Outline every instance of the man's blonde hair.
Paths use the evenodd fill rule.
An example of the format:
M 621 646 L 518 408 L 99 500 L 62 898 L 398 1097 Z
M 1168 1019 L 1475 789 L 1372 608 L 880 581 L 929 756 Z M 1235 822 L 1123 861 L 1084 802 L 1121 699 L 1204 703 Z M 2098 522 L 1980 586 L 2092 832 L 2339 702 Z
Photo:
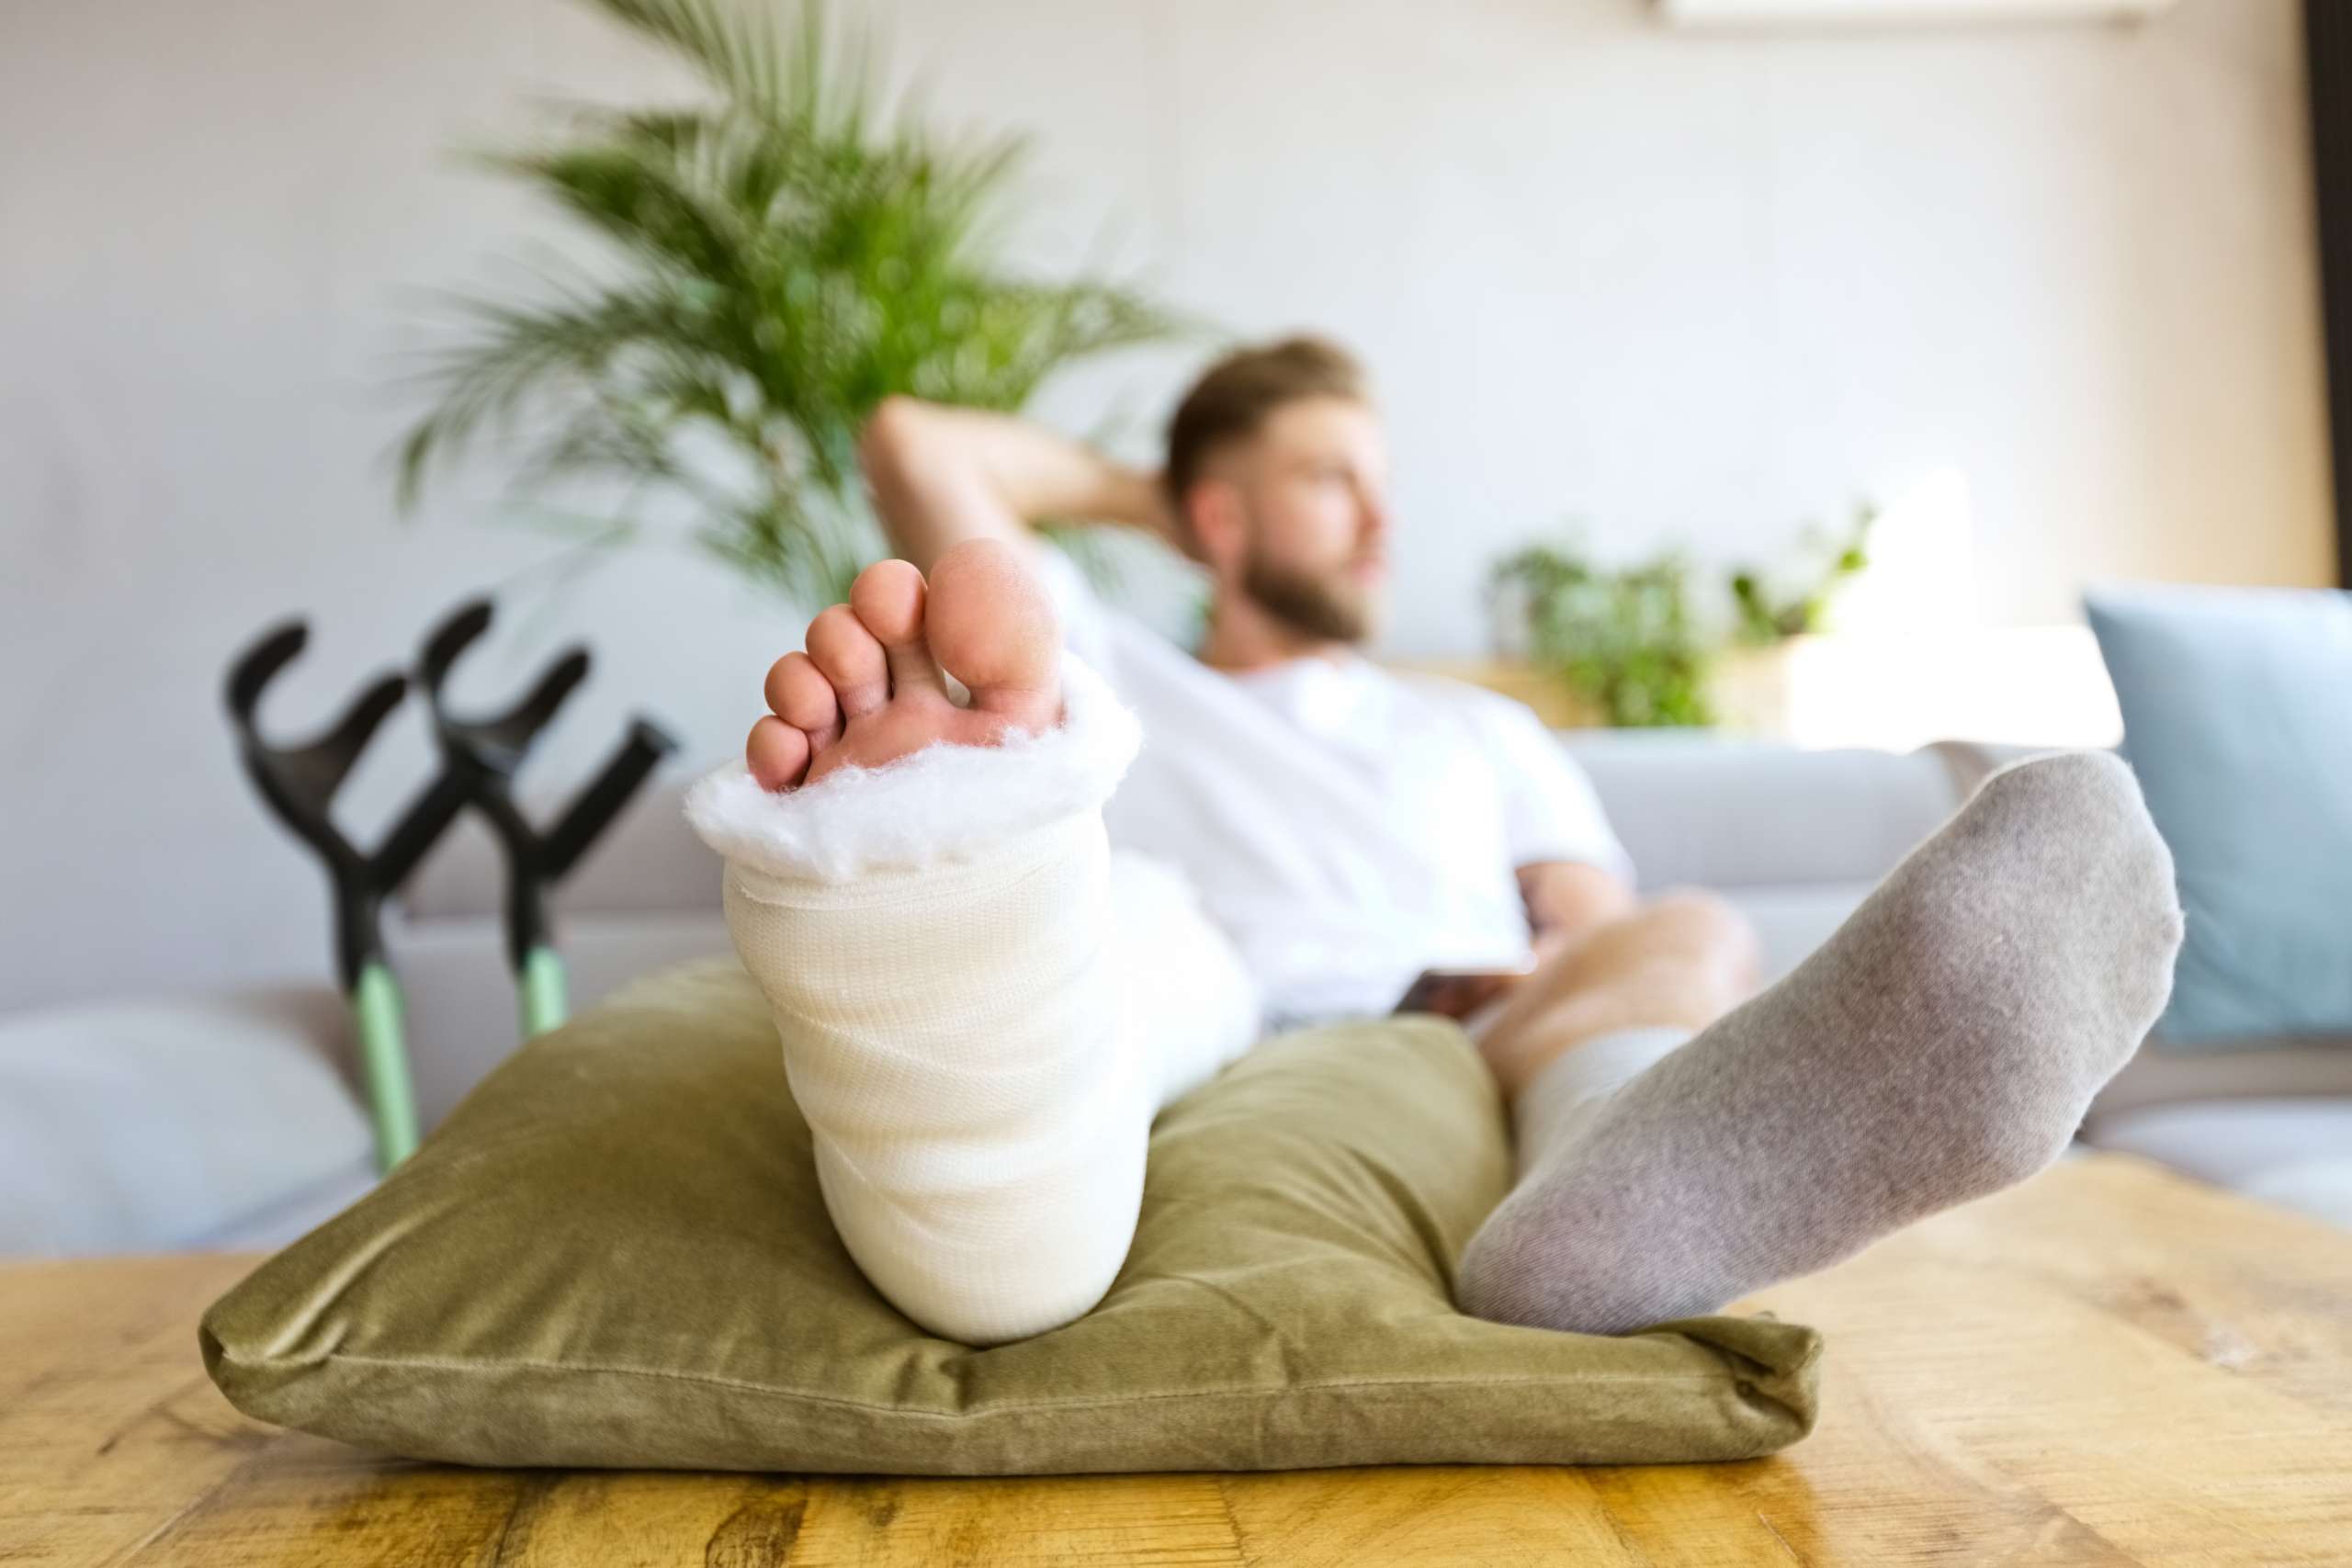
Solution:
M 1245 347 L 1223 356 L 1201 376 L 1178 406 L 1169 424 L 1164 480 L 1170 502 L 1182 513 L 1185 497 L 1209 458 L 1218 450 L 1253 436 L 1274 410 L 1295 401 L 1324 396 L 1369 402 L 1369 382 L 1361 363 L 1345 349 L 1329 340 L 1309 335 L 1298 335 L 1266 344 Z

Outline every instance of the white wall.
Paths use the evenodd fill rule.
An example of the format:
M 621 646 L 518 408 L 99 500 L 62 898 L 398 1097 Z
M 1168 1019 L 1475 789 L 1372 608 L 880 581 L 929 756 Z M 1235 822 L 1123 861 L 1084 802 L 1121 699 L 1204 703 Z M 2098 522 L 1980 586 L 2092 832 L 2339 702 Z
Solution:
M 2328 577 L 2320 369 L 2294 0 L 2189 0 L 2155 26 L 1749 38 L 1664 33 L 1634 0 L 1474 0 L 1449 6 L 1332 0 L 1033 0 L 1018 5 L 906 0 L 891 39 L 948 122 L 1026 125 L 1040 140 L 1035 254 L 1068 258 L 1104 240 L 1174 299 L 1250 334 L 1309 323 L 1356 343 L 1378 369 L 1394 415 L 1404 525 L 1395 652 L 1474 652 L 1483 637 L 1476 588 L 1493 554 L 1572 515 L 1617 552 L 1679 536 L 1712 556 L 1778 546 L 1799 521 L 1950 468 L 1966 476 L 1989 618 L 2055 621 L 2090 574 L 2294 583 Z M 645 95 L 671 80 L 614 33 L 554 0 L 319 6 L 288 0 L 88 0 L 8 7 L 0 28 L 0 1003 L 322 969 L 316 875 L 248 798 L 218 716 L 219 672 L 244 637 L 288 609 L 312 613 L 319 633 L 271 715 L 286 729 L 312 722 L 462 592 L 537 581 L 553 546 L 481 525 L 480 497 L 447 492 L 413 525 L 393 521 L 379 454 L 413 407 L 388 389 L 390 351 L 412 337 L 401 289 L 483 279 L 549 225 L 446 153 L 514 125 L 528 94 Z M 510 598 L 510 630 L 474 674 L 482 692 L 512 687 L 569 635 L 591 635 L 602 660 L 541 775 L 571 780 L 640 703 L 687 735 L 697 763 L 737 743 L 763 667 L 795 634 L 781 613 L 692 558 L 642 555 L 554 597 Z M 1049 411 L 1080 426 L 1118 395 L 1152 417 L 1183 366 L 1155 359 L 1058 389 Z M 413 724 L 357 780 L 356 818 L 379 818 L 423 764 Z

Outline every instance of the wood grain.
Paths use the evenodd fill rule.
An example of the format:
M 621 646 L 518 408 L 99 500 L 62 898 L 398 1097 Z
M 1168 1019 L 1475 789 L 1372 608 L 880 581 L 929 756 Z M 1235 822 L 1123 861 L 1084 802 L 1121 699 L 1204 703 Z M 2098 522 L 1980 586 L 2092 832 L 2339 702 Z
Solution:
M 2352 1562 L 2352 1237 L 2111 1156 L 2070 1162 L 2011 1193 L 1938 1218 L 1825 1275 L 1767 1292 L 1752 1304 L 1819 1324 L 1830 1337 L 1822 1427 L 1784 1455 L 1738 1465 L 1582 1469 L 1441 1469 L 954 1481 L 467 1470 L 376 1458 L 239 1417 L 204 1381 L 193 1344 L 196 1316 L 251 1260 L 184 1258 L 0 1267 L 0 1562 L 58 1564 L 612 1565 L 1166 1564 L 1857 1564 L 2342 1565 Z

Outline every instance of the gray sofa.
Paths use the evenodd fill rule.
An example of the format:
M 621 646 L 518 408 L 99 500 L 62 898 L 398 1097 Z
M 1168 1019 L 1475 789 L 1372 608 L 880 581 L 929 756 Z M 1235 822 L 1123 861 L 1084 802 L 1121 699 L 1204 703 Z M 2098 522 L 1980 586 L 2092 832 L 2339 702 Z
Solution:
M 323 989 L 312 998 L 219 998 L 205 1005 L 245 1010 L 256 1026 L 236 1068 L 246 1093 L 204 1099 L 205 1126 L 180 1128 L 189 1094 L 172 1076 L 202 1074 L 202 1060 L 151 1050 L 129 1111 L 118 1101 L 104 1120 L 115 1135 L 89 1135 L 98 1119 L 53 1116 L 58 1134 L 12 1155 L 0 1140 L 0 1190 L 35 1193 L 49 1213 L 0 1225 L 0 1251 L 85 1251 L 267 1245 L 300 1232 L 366 1185 L 366 1126 L 352 1098 L 322 1102 L 317 1084 L 344 1051 L 334 998 Z M 1807 953 L 1913 844 L 1940 823 L 2006 753 L 1953 743 L 1909 753 L 1811 751 L 1680 732 L 1595 732 L 1568 738 L 1637 863 L 1645 889 L 1700 885 L 1723 891 L 1755 920 L 1776 974 Z M 2098 1100 L 2083 1131 L 2086 1143 L 2148 1155 L 2192 1174 L 2352 1224 L 2352 1039 L 2187 1055 L 2154 1040 Z M 463 824 L 420 870 L 387 932 L 404 985 L 420 1111 L 428 1129 L 515 1046 L 516 1014 L 499 926 L 502 871 L 487 837 Z M 635 806 L 562 891 L 560 937 L 575 1009 L 589 1007 L 630 977 L 680 960 L 729 950 L 717 902 L 717 863 L 683 826 L 675 781 Z M 0 1021 L 0 1077 L 9 1072 L 8 1024 Z M 104 1037 L 81 1048 L 104 1055 Z

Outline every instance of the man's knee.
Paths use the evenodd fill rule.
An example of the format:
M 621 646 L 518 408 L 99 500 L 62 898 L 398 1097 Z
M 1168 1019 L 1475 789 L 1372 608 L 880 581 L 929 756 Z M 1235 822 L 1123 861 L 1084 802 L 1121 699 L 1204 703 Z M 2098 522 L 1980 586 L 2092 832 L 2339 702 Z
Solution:
M 1698 888 L 1676 888 L 1649 900 L 1634 918 L 1658 948 L 1731 973 L 1752 984 L 1762 964 L 1762 945 L 1754 926 L 1743 913 L 1719 894 Z
M 1633 914 L 1595 932 L 1572 954 L 1551 983 L 1551 998 L 1583 1021 L 1589 1029 L 1671 1024 L 1700 1028 L 1743 1000 L 1757 987 L 1761 969 L 1761 945 L 1747 919 L 1720 896 L 1698 890 L 1675 890 L 1648 901 Z

